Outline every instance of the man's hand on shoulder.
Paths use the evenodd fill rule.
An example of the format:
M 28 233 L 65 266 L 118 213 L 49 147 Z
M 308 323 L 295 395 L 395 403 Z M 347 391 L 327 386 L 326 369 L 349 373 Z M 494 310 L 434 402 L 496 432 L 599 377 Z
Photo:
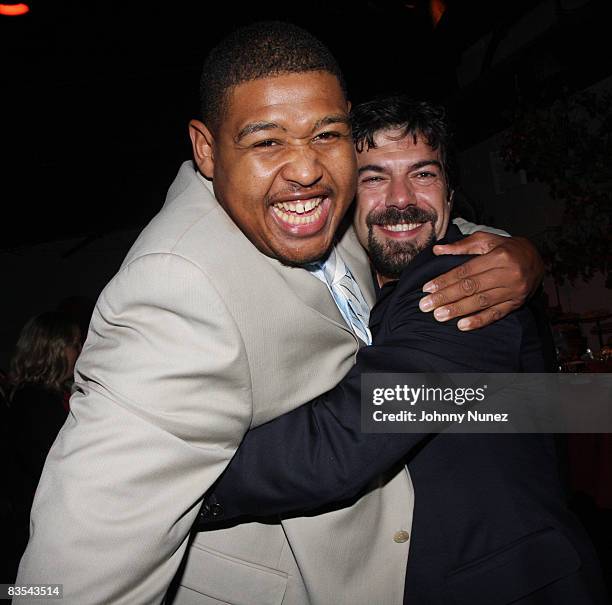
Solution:
M 464 317 L 458 323 L 458 329 L 465 331 L 476 329 L 495 322 L 521 306 L 540 284 L 544 273 L 543 261 L 534 245 L 527 239 L 520 237 L 506 237 L 479 231 L 456 243 L 434 246 L 434 254 L 466 254 L 479 255 L 425 284 L 422 291 L 430 293 L 419 302 L 421 310 L 433 313 L 437 320 L 444 321 L 459 317 Z

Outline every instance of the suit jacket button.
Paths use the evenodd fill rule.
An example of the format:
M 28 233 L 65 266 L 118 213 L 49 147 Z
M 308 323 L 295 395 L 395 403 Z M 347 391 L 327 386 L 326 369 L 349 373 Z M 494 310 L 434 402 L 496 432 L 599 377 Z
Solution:
M 200 519 L 206 520 L 206 519 L 210 518 L 211 514 L 210 506 L 206 504 L 204 504 L 200 511 L 199 515 Z
M 395 533 L 393 537 L 394 542 L 399 543 L 404 543 L 408 541 L 410 536 L 408 532 L 404 530 L 400 530 Z

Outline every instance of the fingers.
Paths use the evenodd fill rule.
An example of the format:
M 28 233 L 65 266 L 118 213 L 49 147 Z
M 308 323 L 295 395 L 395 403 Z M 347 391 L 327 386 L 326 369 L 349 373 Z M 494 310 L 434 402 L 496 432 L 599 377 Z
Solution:
M 434 253 L 439 254 L 475 254 L 480 256 L 426 284 L 422 290 L 426 292 L 433 292 L 446 287 L 455 281 L 495 267 L 506 269 L 509 273 L 505 280 L 517 288 L 516 294 L 522 297 L 524 288 L 530 294 L 536 290 L 544 276 L 544 264 L 540 255 L 536 248 L 528 239 L 521 237 L 505 237 L 483 232 L 478 232 L 452 244 L 434 246 Z
M 479 292 L 482 292 L 483 288 L 481 280 L 477 278 L 464 278 L 433 293 L 421 299 L 419 305 L 422 311 L 427 311 L 438 310 L 453 303 L 466 300 Z
M 447 321 L 458 317 L 467 316 L 458 323 L 459 330 L 470 330 L 485 326 L 501 318 L 522 305 L 541 280 L 543 265 L 535 247 L 527 240 L 520 238 L 507 238 L 490 234 L 474 234 L 473 241 L 467 249 L 456 245 L 465 243 L 470 237 L 452 245 L 452 253 L 474 253 L 474 249 L 494 246 L 490 252 L 474 257 L 467 262 L 454 268 L 424 285 L 422 290 L 429 294 L 421 300 L 419 305 L 422 311 L 428 312 L 432 311 L 437 321 Z M 450 245 L 439 248 L 447 249 Z
M 436 298 L 436 294 L 430 296 L 434 299 L 434 304 L 438 303 L 433 312 L 434 317 L 439 321 L 444 321 L 481 312 L 488 309 L 497 308 L 501 305 L 508 305 L 508 310 L 504 315 L 508 312 L 517 308 L 523 304 L 523 300 L 517 299 L 511 297 L 511 291 L 506 288 L 494 288 L 469 296 L 459 298 L 452 302 L 441 303 L 442 298 Z M 428 311 L 422 307 L 426 305 L 420 304 L 421 310 Z M 431 306 L 430 310 L 435 308 Z
M 502 244 L 509 239 L 506 237 L 486 232 L 477 232 L 468 236 L 461 240 L 451 244 L 439 245 L 434 246 L 433 250 L 434 254 L 439 255 L 447 254 L 451 255 L 470 254 L 481 255 L 486 254 L 498 246 Z
M 429 293 L 440 292 L 459 283 L 461 289 L 454 288 L 455 297 L 462 293 L 462 297 L 483 290 L 483 287 L 501 287 L 509 283 L 515 283 L 520 276 L 512 270 L 512 265 L 508 266 L 507 253 L 503 251 L 493 250 L 490 254 L 473 258 L 430 281 L 423 286 L 423 291 Z M 488 272 L 493 272 L 493 282 L 489 279 L 486 284 L 482 284 L 483 276 Z M 451 302 L 458 299 L 450 297 L 444 302 Z M 450 292 L 446 292 L 445 296 L 450 296 Z
M 447 321 L 451 319 L 480 312 L 493 307 L 499 310 L 499 305 L 505 305 L 502 310 L 508 309 L 504 314 L 521 306 L 525 301 L 529 293 L 527 286 L 522 282 L 518 273 L 514 273 L 506 268 L 494 268 L 481 273 L 461 278 L 421 299 L 419 305 L 421 310 L 426 312 L 433 311 L 434 317 L 439 321 Z M 468 263 L 450 272 L 449 282 L 457 276 L 457 270 L 462 275 L 469 271 Z M 447 274 L 441 277 L 443 284 L 447 279 Z M 482 325 L 487 325 L 488 321 Z
M 462 331 L 469 331 L 483 327 L 493 323 L 501 319 L 520 306 L 512 302 L 504 302 L 489 308 L 474 315 L 460 319 L 456 326 Z

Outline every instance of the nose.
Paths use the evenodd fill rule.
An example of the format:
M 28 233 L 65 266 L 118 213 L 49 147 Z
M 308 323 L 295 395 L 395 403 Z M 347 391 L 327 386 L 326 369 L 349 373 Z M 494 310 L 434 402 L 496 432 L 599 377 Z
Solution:
M 287 181 L 295 185 L 302 187 L 309 187 L 318 183 L 321 179 L 323 175 L 323 167 L 318 156 L 318 152 L 308 145 L 301 146 L 301 145 L 289 150 L 281 171 L 282 177 Z
M 385 204 L 388 207 L 404 208 L 410 205 L 416 205 L 416 195 L 411 183 L 408 179 L 398 178 L 392 178 L 386 197 Z

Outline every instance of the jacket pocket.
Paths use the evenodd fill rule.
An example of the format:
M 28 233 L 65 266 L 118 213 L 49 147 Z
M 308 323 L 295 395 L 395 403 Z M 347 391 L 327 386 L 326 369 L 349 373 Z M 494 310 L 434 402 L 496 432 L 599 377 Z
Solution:
M 232 605 L 281 605 L 287 587 L 288 575 L 283 572 L 238 559 L 193 543 L 187 556 L 184 572 L 179 584 L 210 599 L 202 598 L 202 603 L 211 603 L 210 598 Z M 177 603 L 180 603 L 180 587 L 177 596 Z M 198 602 L 194 595 L 190 595 L 193 602 Z
M 581 565 L 580 557 L 567 537 L 555 528 L 549 527 L 529 535 L 503 549 L 462 566 L 449 573 L 446 578 L 447 602 L 459 605 L 506 605 L 578 570 Z

